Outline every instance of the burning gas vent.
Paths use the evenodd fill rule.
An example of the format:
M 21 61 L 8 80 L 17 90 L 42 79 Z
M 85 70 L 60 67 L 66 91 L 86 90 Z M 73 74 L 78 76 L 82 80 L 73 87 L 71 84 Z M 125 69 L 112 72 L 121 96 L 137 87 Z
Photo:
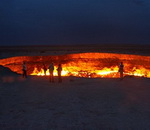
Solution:
M 118 66 L 120 62 L 124 62 L 124 74 L 127 75 L 139 76 L 146 77 L 150 78 L 150 56 L 129 55 L 125 54 L 102 53 L 101 53 L 81 53 L 77 54 L 73 54 L 54 56 L 24 56 L 14 57 L 3 59 L 0 60 L 0 65 L 2 65 L 11 69 L 11 70 L 20 74 L 22 73 L 22 65 L 23 61 L 25 61 L 27 66 L 27 71 L 28 75 L 44 75 L 43 64 L 48 68 L 49 64 L 53 62 L 55 66 L 55 70 L 54 75 L 56 75 L 56 68 L 59 63 L 61 63 L 63 68 L 62 75 L 65 76 L 69 76 L 71 75 L 81 77 L 108 77 L 112 78 L 115 77 L 119 77 L 118 70 Z M 47 70 L 45 75 L 49 75 L 49 71 Z

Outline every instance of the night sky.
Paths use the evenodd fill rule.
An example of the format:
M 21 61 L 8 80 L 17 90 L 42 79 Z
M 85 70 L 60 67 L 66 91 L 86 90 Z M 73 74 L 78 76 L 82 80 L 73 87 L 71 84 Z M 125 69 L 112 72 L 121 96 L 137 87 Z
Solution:
M 150 44 L 150 0 L 0 0 L 0 45 L 55 45 L 78 44 L 117 44 Z

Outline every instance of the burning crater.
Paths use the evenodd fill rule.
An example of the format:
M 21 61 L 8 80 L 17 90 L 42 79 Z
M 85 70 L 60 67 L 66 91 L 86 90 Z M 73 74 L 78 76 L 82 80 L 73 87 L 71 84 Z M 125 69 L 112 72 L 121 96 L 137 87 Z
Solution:
M 63 68 L 62 75 L 64 76 L 68 76 L 73 75 L 71 76 L 86 77 L 104 77 L 115 78 L 119 77 L 118 68 L 119 70 L 118 66 L 121 61 L 124 63 L 124 74 L 127 75 L 146 77 L 150 78 L 150 56 L 129 55 L 125 54 L 102 53 L 80 53 L 78 54 L 71 54 L 55 56 L 21 56 L 8 58 L 4 59 L 0 59 L 0 65 L 10 68 L 11 70 L 20 74 L 22 73 L 22 65 L 23 61 L 25 61 L 27 66 L 27 71 L 28 75 L 37 75 L 42 76 L 44 75 L 43 64 L 48 68 L 49 64 L 52 62 L 54 63 L 55 67 L 54 75 L 57 75 L 56 68 L 59 63 L 61 63 Z M 49 75 L 49 70 L 47 70 L 45 75 Z

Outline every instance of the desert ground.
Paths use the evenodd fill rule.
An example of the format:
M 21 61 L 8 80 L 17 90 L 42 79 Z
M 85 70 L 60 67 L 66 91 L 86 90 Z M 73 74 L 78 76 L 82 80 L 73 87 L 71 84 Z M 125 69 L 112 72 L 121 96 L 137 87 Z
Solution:
M 57 83 L 57 76 L 54 83 L 50 83 L 48 77 L 34 76 L 30 76 L 29 75 L 27 79 L 23 79 L 21 75 L 18 75 L 10 72 L 1 76 L 0 89 L 0 129 L 3 130 L 72 130 L 138 130 L 149 130 L 150 128 L 150 79 L 146 78 L 130 77 L 126 77 L 122 80 L 116 79 L 97 78 L 93 79 L 89 78 L 63 77 L 63 83 Z
M 55 77 L 55 82 L 50 84 L 48 76 L 30 76 L 29 75 L 27 79 L 23 79 L 21 75 L 12 72 L 8 69 L 0 66 L 0 130 L 150 130 L 150 79 L 148 78 L 136 77 L 128 76 L 121 80 L 117 78 L 90 78 L 68 77 L 63 77 L 63 83 L 57 83 L 57 77 Z M 87 49 L 83 47 L 70 48 L 62 47 L 64 48 L 48 47 L 50 48 L 45 47 L 41 49 L 37 50 L 40 47 L 28 47 L 24 48 L 20 47 L 0 47 L 0 53 L 1 59 L 14 56 L 25 55 L 46 55 L 53 54 L 53 55 L 83 52 L 111 52 L 133 54 L 150 55 L 148 46 L 144 48 L 132 46 L 133 47 L 116 47 L 112 46 L 107 48 L 107 46 L 103 46 L 91 48 L 91 46 L 87 46 Z M 20 48 L 20 51 L 16 51 Z

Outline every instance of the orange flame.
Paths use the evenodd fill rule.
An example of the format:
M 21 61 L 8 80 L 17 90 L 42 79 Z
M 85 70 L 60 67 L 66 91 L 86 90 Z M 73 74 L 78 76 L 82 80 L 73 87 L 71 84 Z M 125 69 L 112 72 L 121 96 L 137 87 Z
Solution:
M 115 78 L 119 77 L 119 71 L 118 73 L 119 67 L 117 66 L 113 67 L 109 68 L 105 67 L 103 69 L 99 70 L 83 71 L 81 71 L 80 68 L 74 67 L 73 66 L 71 71 L 67 71 L 70 69 L 66 67 L 65 67 L 63 71 L 62 69 L 62 76 L 68 76 L 73 75 L 71 76 L 86 77 L 90 77 L 88 78 L 95 77 L 110 77 Z M 145 77 L 150 78 L 150 70 L 146 69 L 142 67 L 140 69 L 136 69 L 136 67 L 133 67 L 131 71 L 127 70 L 129 71 L 124 72 L 124 75 L 130 75 L 134 76 Z M 45 76 L 44 70 L 42 68 L 39 72 L 36 67 L 35 67 L 32 73 L 31 74 L 31 75 L 44 76 Z M 47 76 L 51 75 L 49 73 L 49 69 L 47 69 L 46 73 L 46 77 Z M 54 76 L 58 76 L 57 75 L 56 67 L 54 71 Z M 76 71 L 76 70 L 80 70 L 80 71 Z
M 72 54 L 56 56 L 27 56 L 13 57 L 4 59 L 0 59 L 0 65 L 6 66 L 7 67 L 11 69 L 11 70 L 21 74 L 22 73 L 21 69 L 22 65 L 22 62 L 25 61 L 27 62 L 27 71 L 29 75 L 33 75 L 44 76 L 44 75 L 49 76 L 49 72 L 48 68 L 45 75 L 44 70 L 42 67 L 43 66 L 43 62 L 47 64 L 45 65 L 48 66 L 50 62 L 54 62 L 55 64 L 54 76 L 57 76 L 57 72 L 56 68 L 58 63 L 62 63 L 63 70 L 62 71 L 62 76 L 68 76 L 73 75 L 71 76 L 86 77 L 111 77 L 115 78 L 119 77 L 118 69 L 119 71 L 118 65 L 122 60 L 124 64 L 124 75 L 128 75 L 144 77 L 150 78 L 150 56 L 129 55 L 125 54 L 102 53 L 80 53 L 78 54 Z
M 44 69 L 40 69 L 42 70 L 38 71 L 39 70 L 35 67 L 33 71 L 30 75 L 44 76 L 46 75 L 46 76 L 50 75 L 49 70 L 49 69 L 46 70 L 46 74 L 45 75 Z M 64 76 L 68 76 L 68 72 L 63 70 L 62 69 L 61 75 Z M 54 76 L 57 76 L 57 72 L 55 68 L 54 72 Z

